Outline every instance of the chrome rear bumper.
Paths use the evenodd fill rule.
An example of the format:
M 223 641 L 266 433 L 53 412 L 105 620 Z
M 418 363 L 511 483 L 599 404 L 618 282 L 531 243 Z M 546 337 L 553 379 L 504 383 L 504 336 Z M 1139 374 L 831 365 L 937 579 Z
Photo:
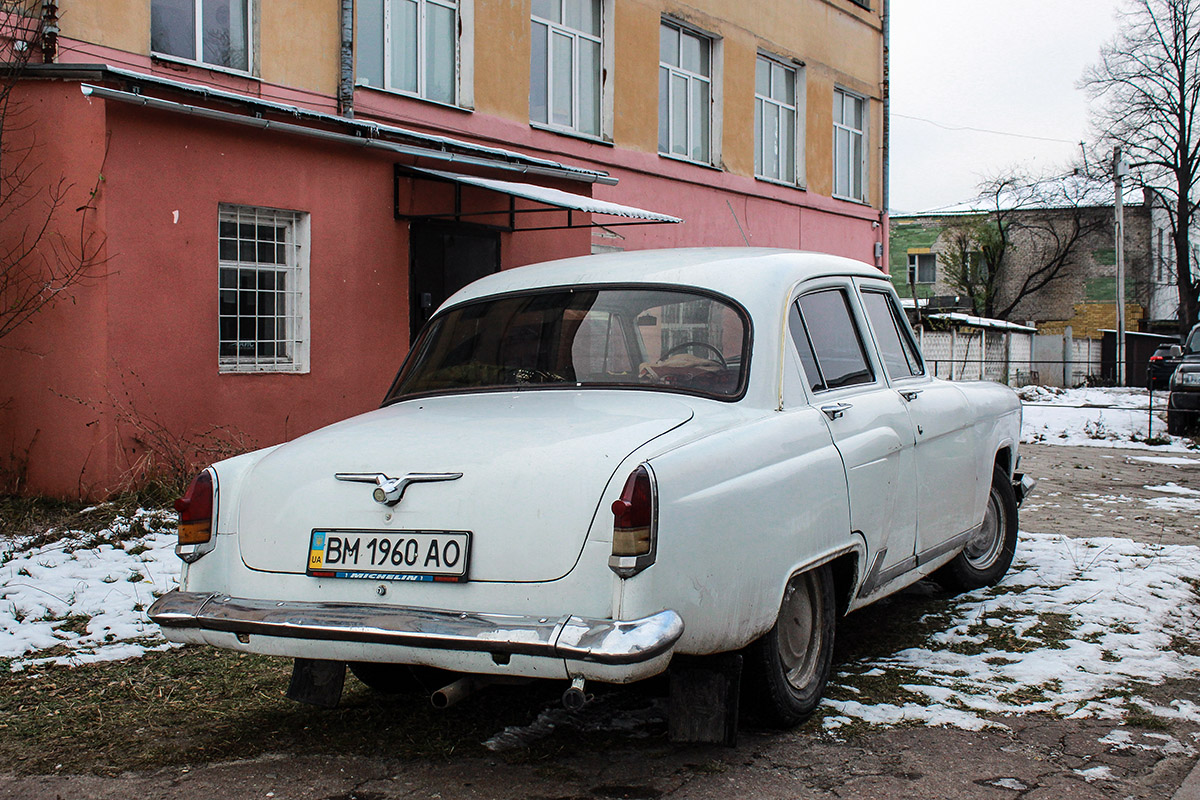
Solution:
M 543 656 L 615 665 L 641 663 L 668 652 L 683 633 L 683 620 L 673 609 L 635 620 L 604 620 L 565 615 L 558 618 L 463 612 L 389 606 L 309 602 L 282 602 L 232 597 L 217 593 L 186 592 L 175 590 L 159 598 L 149 609 L 149 618 L 166 629 L 196 628 L 217 631 L 291 638 L 402 645 L 412 647 Z

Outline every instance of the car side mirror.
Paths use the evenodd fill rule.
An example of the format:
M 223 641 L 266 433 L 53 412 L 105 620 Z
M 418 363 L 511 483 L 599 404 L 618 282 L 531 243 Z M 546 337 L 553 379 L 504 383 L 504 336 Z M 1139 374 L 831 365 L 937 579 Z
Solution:
M 1169 355 L 1173 358 L 1177 358 L 1183 356 L 1183 348 L 1179 345 L 1170 345 Z

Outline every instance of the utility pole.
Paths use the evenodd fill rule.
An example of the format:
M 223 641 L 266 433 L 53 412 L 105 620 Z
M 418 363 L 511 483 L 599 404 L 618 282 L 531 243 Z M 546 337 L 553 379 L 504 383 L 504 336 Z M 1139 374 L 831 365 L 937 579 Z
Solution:
M 1126 346 L 1125 315 L 1123 197 L 1123 179 L 1128 173 L 1128 166 L 1123 160 L 1121 147 L 1114 147 L 1113 158 L 1113 176 L 1115 188 L 1115 239 L 1116 261 L 1116 285 L 1115 289 L 1117 325 L 1116 344 L 1116 386 L 1125 386 Z

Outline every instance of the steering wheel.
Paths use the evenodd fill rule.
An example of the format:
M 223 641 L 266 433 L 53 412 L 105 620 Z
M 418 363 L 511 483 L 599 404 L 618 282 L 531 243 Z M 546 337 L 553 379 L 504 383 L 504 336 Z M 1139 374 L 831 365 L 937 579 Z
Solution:
M 709 343 L 698 341 L 690 341 L 679 344 L 669 349 L 663 357 L 665 359 L 677 353 L 692 347 L 698 347 L 711 352 L 720 364 L 722 368 L 727 368 L 728 366 L 726 361 L 719 349 Z

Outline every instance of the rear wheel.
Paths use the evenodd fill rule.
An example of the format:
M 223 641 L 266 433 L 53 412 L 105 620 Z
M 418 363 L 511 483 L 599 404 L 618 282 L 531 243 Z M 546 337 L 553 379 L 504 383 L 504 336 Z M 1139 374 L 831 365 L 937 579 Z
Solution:
M 837 610 L 833 577 L 828 564 L 791 578 L 786 588 L 776 623 L 771 630 L 747 649 L 744 684 L 750 704 L 757 709 L 766 723 L 779 727 L 791 727 L 806 720 L 817 708 L 831 669 Z
M 996 467 L 982 525 L 970 538 L 961 552 L 951 561 L 935 573 L 934 578 L 946 588 L 955 591 L 967 591 L 996 584 L 1006 573 L 1014 557 L 1018 533 L 1018 518 L 1015 492 L 1006 472 Z

